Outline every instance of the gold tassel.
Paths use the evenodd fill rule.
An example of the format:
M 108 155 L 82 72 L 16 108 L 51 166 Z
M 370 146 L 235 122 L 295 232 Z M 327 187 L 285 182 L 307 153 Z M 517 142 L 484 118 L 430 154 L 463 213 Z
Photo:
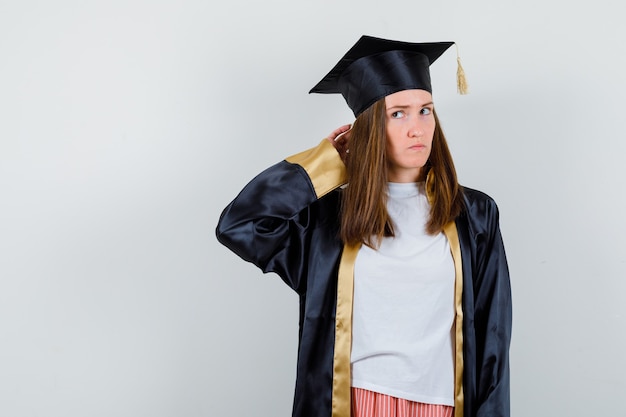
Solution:
M 468 94 L 469 90 L 464 70 L 461 64 L 461 62 L 458 49 L 458 45 L 454 44 L 457 46 L 457 89 L 459 94 L 463 95 Z

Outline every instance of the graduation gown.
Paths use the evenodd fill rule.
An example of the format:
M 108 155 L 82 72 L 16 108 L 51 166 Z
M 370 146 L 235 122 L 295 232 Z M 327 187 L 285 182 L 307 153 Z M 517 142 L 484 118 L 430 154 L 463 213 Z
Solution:
M 224 210 L 215 229 L 218 240 L 246 261 L 252 262 L 265 272 L 274 272 L 299 295 L 299 340 L 293 417 L 350 417 L 350 366 L 353 272 L 358 246 L 344 246 L 339 238 L 341 187 L 345 182 L 345 166 L 331 143 L 324 139 L 318 146 L 288 158 L 267 169 L 252 180 Z M 455 332 L 455 417 L 509 417 L 509 350 L 512 314 L 509 276 L 504 248 L 500 232 L 497 206 L 491 198 L 478 191 L 463 187 L 465 210 L 443 230 L 449 240 L 456 271 L 455 298 L 456 311 Z

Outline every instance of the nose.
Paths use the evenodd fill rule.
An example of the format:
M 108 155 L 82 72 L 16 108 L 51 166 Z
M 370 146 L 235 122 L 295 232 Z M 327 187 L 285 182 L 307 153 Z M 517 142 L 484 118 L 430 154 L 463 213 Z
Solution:
M 421 136 L 425 133 L 421 126 L 418 119 L 414 119 L 409 127 L 408 134 L 409 137 L 416 137 L 416 138 Z

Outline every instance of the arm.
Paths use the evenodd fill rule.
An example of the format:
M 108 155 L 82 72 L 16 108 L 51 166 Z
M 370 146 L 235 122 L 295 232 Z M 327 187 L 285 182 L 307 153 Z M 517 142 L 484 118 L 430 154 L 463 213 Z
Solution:
M 303 261 L 303 254 L 307 249 L 308 228 L 316 220 L 310 218 L 310 206 L 320 198 L 341 185 L 345 182 L 345 167 L 337 151 L 330 140 L 324 140 L 316 147 L 293 156 L 267 169 L 253 179 L 225 209 L 221 214 L 216 230 L 216 235 L 219 241 L 245 260 L 253 263 L 266 272 L 276 272 L 289 285 L 298 292 L 301 288 L 306 266 Z
M 475 290 L 475 321 L 477 352 L 477 417 L 508 417 L 510 413 L 509 349 L 511 336 L 512 318 L 511 293 L 509 274 L 504 246 L 500 232 L 498 208 L 493 200 L 489 199 L 485 204 L 487 215 L 486 229 L 481 235 L 476 265 Z

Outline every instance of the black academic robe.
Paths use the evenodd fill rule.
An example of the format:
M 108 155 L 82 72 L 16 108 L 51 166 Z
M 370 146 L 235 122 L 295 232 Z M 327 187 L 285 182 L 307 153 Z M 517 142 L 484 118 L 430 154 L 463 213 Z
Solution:
M 317 147 L 293 156 L 269 168 L 253 179 L 223 211 L 216 230 L 218 240 L 246 261 L 252 262 L 265 272 L 274 272 L 299 295 L 300 307 L 297 373 L 293 411 L 293 417 L 350 417 L 350 351 L 352 292 L 352 270 L 358 247 L 344 247 L 338 236 L 341 186 L 345 181 L 345 168 L 332 144 L 323 140 Z M 491 198 L 479 191 L 463 188 L 466 209 L 444 231 L 450 242 L 456 270 L 457 289 L 456 294 L 455 417 L 509 417 L 509 349 L 512 318 L 510 284 L 504 248 L 500 233 L 497 206 Z

